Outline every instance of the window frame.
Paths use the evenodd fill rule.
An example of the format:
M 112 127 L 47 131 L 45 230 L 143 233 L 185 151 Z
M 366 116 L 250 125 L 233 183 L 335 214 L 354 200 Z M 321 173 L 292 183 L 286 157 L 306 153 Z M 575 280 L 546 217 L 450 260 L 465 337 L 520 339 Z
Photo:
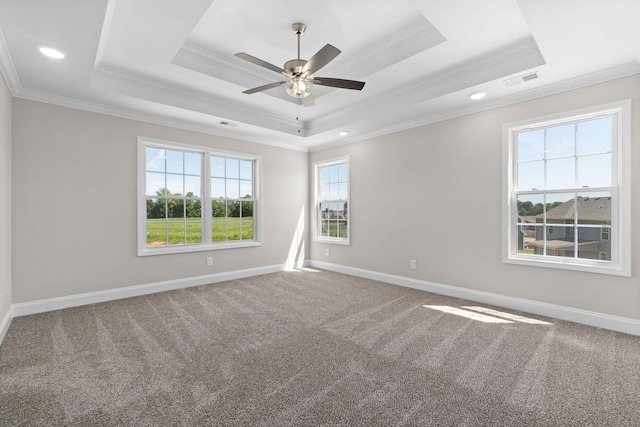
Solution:
M 137 174 L 137 246 L 138 256 L 147 256 L 241 248 L 262 246 L 261 156 L 224 150 L 220 149 L 146 137 L 138 137 L 137 144 L 138 151 Z M 147 246 L 146 226 L 147 228 L 146 199 L 146 147 L 202 154 L 201 185 L 201 218 L 203 242 L 194 244 L 151 247 Z M 253 165 L 253 224 L 254 228 L 252 240 L 237 240 L 218 242 L 212 242 L 212 201 L 219 200 L 211 197 L 211 156 L 251 161 Z
M 315 162 L 313 164 L 313 181 L 314 185 L 313 198 L 314 203 L 312 219 L 313 223 L 313 242 L 344 245 L 350 245 L 351 237 L 351 230 L 352 214 L 350 197 L 351 195 L 351 179 L 350 160 L 349 156 L 342 156 L 342 157 Z M 347 197 L 346 202 L 349 208 L 347 219 L 347 238 L 339 237 L 321 236 L 320 233 L 321 228 L 319 226 L 320 216 L 319 212 L 321 200 L 320 199 L 322 193 L 321 188 L 322 183 L 321 176 L 321 168 L 341 164 L 347 164 Z
M 503 166 L 502 259 L 504 263 L 624 276 L 631 277 L 631 166 L 630 162 L 631 132 L 631 100 L 626 100 L 547 116 L 503 124 Z M 544 128 L 571 122 L 584 121 L 604 115 L 614 115 L 617 132 L 612 140 L 611 154 L 612 174 L 611 190 L 612 208 L 612 225 L 609 229 L 610 240 L 614 243 L 611 248 L 612 253 L 609 261 L 569 257 L 558 257 L 517 253 L 518 237 L 516 191 L 515 187 L 517 168 L 516 141 L 515 137 L 518 132 L 535 128 Z M 545 189 L 542 193 L 557 192 L 561 191 Z

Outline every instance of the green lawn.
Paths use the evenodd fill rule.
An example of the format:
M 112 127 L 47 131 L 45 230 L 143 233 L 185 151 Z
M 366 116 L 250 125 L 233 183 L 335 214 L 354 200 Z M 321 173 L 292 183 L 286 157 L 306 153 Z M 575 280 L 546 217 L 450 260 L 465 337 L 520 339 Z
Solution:
M 200 221 L 194 222 L 185 222 L 180 218 L 171 218 L 167 219 L 147 219 L 147 246 L 159 246 L 193 244 L 197 244 L 202 242 L 202 227 Z M 216 242 L 242 240 L 249 240 L 253 239 L 253 217 L 246 218 L 217 218 L 213 220 L 212 227 L 212 241 Z

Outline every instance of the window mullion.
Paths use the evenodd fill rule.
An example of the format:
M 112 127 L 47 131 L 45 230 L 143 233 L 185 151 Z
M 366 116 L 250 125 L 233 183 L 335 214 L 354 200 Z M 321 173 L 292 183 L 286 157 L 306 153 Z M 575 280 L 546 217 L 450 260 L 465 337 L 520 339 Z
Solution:
M 211 186 L 211 156 L 207 153 L 203 153 L 202 178 L 202 207 L 201 211 L 203 230 L 203 244 L 212 244 L 212 209 Z

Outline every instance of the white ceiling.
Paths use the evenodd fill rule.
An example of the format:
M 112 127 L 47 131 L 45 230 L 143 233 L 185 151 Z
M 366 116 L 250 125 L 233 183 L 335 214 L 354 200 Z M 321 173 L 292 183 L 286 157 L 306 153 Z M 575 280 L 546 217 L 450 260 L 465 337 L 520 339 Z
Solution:
M 55 0 L 0 0 L 0 68 L 14 96 L 307 151 L 333 146 L 640 72 L 640 0 L 326 0 L 321 2 L 309 0 Z M 308 27 L 301 39 L 301 57 L 307 60 L 328 42 L 343 52 L 321 71 L 321 76 L 366 81 L 362 92 L 314 85 L 315 106 L 303 108 L 280 87 L 249 96 L 241 91 L 283 79 L 277 74 L 233 56 L 242 51 L 279 66 L 296 57 L 297 39 L 290 26 L 301 21 Z M 41 44 L 57 48 L 68 54 L 64 60 L 52 60 L 41 55 L 36 48 Z M 471 101 L 468 94 L 482 90 L 488 95 L 480 101 Z M 539 77 L 526 81 L 520 77 L 535 73 Z M 342 129 L 351 132 L 346 138 L 337 135 Z

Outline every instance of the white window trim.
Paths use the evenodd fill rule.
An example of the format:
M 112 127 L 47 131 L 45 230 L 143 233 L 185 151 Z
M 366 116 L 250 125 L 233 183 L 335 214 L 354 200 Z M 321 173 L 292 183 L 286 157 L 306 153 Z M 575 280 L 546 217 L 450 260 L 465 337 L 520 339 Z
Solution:
M 313 188 L 314 186 L 313 197 L 312 230 L 314 242 L 344 245 L 350 245 L 351 233 L 352 212 L 351 199 L 351 172 L 349 155 L 341 157 L 322 161 L 314 162 L 312 166 L 313 176 Z M 346 162 L 348 170 L 347 193 L 347 201 L 349 209 L 347 224 L 347 238 L 319 236 L 318 223 L 318 208 L 320 193 L 320 186 L 321 182 L 319 172 L 321 167 L 334 165 Z
M 260 156 L 188 144 L 145 137 L 138 137 L 137 190 L 137 242 L 138 256 L 147 256 L 229 249 L 255 247 L 262 246 L 262 233 L 261 160 Z M 175 149 L 203 153 L 205 157 L 202 173 L 203 179 L 203 192 L 202 214 L 203 222 L 203 236 L 211 236 L 211 222 L 207 220 L 211 215 L 210 180 L 210 164 L 207 160 L 207 156 L 217 155 L 255 161 L 254 177 L 257 181 L 254 185 L 254 213 L 257 212 L 257 220 L 254 214 L 254 240 L 246 240 L 222 242 L 210 242 L 199 244 L 166 246 L 150 248 L 146 246 L 146 205 L 145 198 L 146 180 L 145 149 L 148 145 L 166 149 Z
M 631 100 L 612 103 L 503 125 L 503 158 L 502 243 L 502 259 L 504 263 L 615 275 L 631 277 L 631 181 Z M 513 137 L 516 132 L 532 126 L 549 126 L 570 120 L 581 119 L 608 113 L 618 113 L 618 140 L 612 151 L 612 161 L 616 172 L 617 188 L 612 192 L 612 197 L 620 202 L 612 206 L 612 214 L 615 226 L 610 229 L 610 239 L 617 244 L 612 249 L 616 255 L 612 261 L 577 259 L 568 259 L 557 260 L 534 255 L 517 253 L 517 225 L 513 218 L 515 201 L 511 196 L 514 166 Z

